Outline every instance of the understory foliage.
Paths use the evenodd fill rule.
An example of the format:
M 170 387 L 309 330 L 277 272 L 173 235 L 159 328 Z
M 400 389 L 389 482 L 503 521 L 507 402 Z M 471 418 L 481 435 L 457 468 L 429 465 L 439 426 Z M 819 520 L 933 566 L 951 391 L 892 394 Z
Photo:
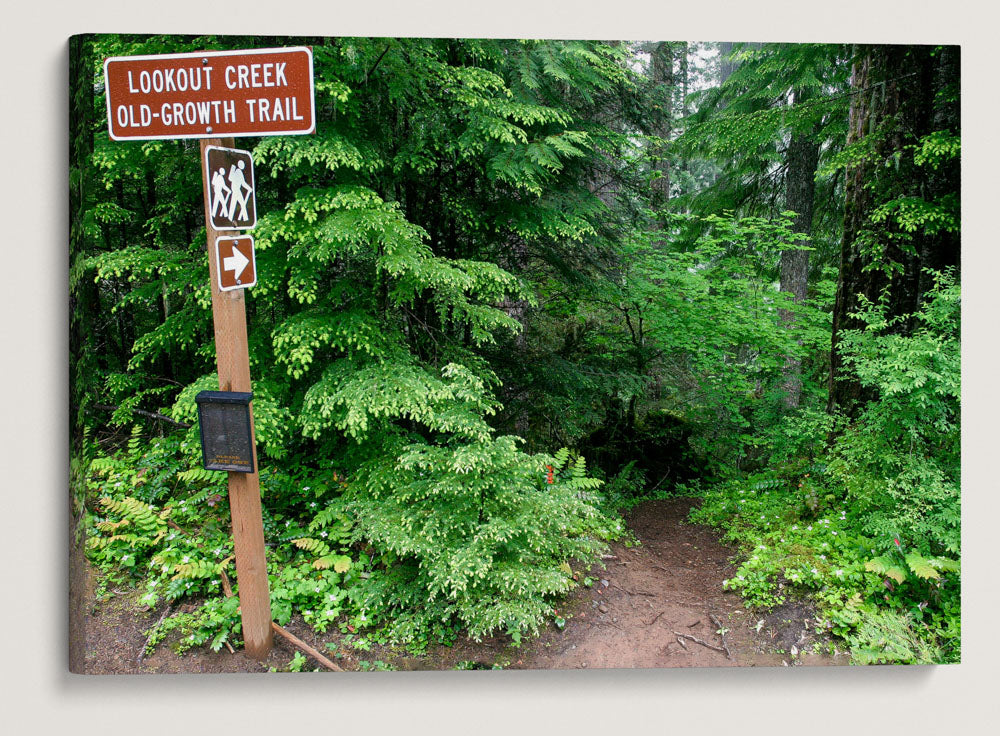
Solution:
M 308 475 L 270 470 L 261 475 L 265 534 L 270 543 L 268 566 L 272 616 L 282 625 L 296 613 L 321 634 L 334 623 L 345 631 L 376 628 L 380 639 L 404 643 L 419 652 L 431 641 L 452 639 L 460 629 L 477 638 L 496 632 L 522 636 L 553 616 L 555 599 L 578 585 L 571 565 L 590 565 L 605 547 L 602 541 L 622 534 L 621 522 L 598 509 L 600 481 L 588 476 L 584 459 L 563 448 L 553 456 L 524 454 L 513 437 L 449 448 L 414 445 L 397 448 L 401 455 L 372 462 L 351 482 L 336 473 Z M 238 599 L 220 596 L 235 571 L 225 476 L 190 465 L 180 435 L 149 441 L 135 429 L 127 446 L 110 456 L 100 456 L 88 466 L 87 494 L 100 500 L 86 521 L 87 550 L 91 561 L 106 573 L 101 586 L 140 585 L 139 603 L 151 607 L 185 598 L 206 599 L 197 612 L 171 617 L 151 634 L 150 647 L 176 629 L 184 634 L 174 645 L 180 652 L 198 644 L 218 648 L 239 638 Z
M 922 310 L 912 317 L 918 326 L 907 336 L 892 333 L 884 304 L 869 304 L 859 316 L 868 327 L 852 332 L 843 342 L 845 358 L 865 384 L 880 395 L 854 419 L 822 413 L 786 419 L 769 439 L 769 469 L 712 488 L 692 518 L 723 527 L 729 540 L 741 543 L 750 555 L 727 585 L 742 592 L 752 604 L 766 608 L 808 591 L 821 604 L 825 628 L 848 640 L 858 662 L 925 662 L 958 661 L 960 634 L 960 397 L 959 288 L 952 275 L 939 274 Z M 837 443 L 828 446 L 826 438 L 837 432 Z
M 272 616 L 281 625 L 297 617 L 321 633 L 338 629 L 361 649 L 378 639 L 422 651 L 433 642 L 500 634 L 517 642 L 557 617 L 556 605 L 611 540 L 626 532 L 618 511 L 652 495 L 703 494 L 693 519 L 715 525 L 742 550 L 739 573 L 726 583 L 761 608 L 804 594 L 820 603 L 825 632 L 848 641 L 857 662 L 956 661 L 960 655 L 960 287 L 957 267 L 959 123 L 954 50 L 907 47 L 928 71 L 887 95 L 892 78 L 856 90 L 848 70 L 880 58 L 880 46 L 754 44 L 722 57 L 720 44 L 413 38 L 257 38 L 91 35 L 72 43 L 71 354 L 74 500 L 89 558 L 102 572 L 100 596 L 125 588 L 169 614 L 148 634 L 150 648 L 238 645 L 239 621 L 226 475 L 202 469 L 195 395 L 218 388 L 198 149 L 190 140 L 116 142 L 107 138 L 102 63 L 108 56 L 300 45 L 314 49 L 316 134 L 238 139 L 255 157 L 257 286 L 244 292 Z M 852 406 L 830 406 L 831 378 L 857 388 Z M 796 293 L 781 273 L 789 257 L 804 265 Z M 811 195 L 810 217 L 789 208 Z M 845 241 L 845 217 L 862 225 Z M 850 319 L 836 320 L 838 306 L 850 303 Z
M 359 535 L 371 541 L 393 565 L 391 573 L 374 586 L 364 603 L 397 632 L 407 630 L 406 639 L 434 620 L 447 621 L 457 618 L 475 638 L 498 630 L 506 633 L 537 632 L 540 623 L 553 613 L 552 599 L 575 587 L 570 561 L 591 562 L 604 547 L 599 540 L 621 534 L 621 521 L 609 519 L 594 506 L 600 481 L 586 476 L 584 457 L 569 461 L 566 447 L 553 456 L 523 454 L 514 437 L 501 437 L 489 443 L 478 442 L 454 447 L 406 446 L 398 456 L 379 460 L 362 470 L 357 481 L 367 490 L 357 495 L 351 507 L 357 515 Z M 547 467 L 552 468 L 552 483 L 547 482 Z

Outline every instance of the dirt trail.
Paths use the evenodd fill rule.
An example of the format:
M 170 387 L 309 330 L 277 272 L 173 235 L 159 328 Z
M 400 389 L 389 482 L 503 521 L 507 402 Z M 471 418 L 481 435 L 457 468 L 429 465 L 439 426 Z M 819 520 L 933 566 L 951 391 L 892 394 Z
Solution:
M 397 650 L 380 647 L 361 653 L 342 645 L 333 647 L 345 669 L 358 669 L 378 660 L 400 670 L 451 669 L 459 665 L 487 668 L 495 662 L 508 669 L 629 668 L 814 665 L 846 664 L 846 659 L 813 654 L 808 650 L 814 638 L 808 607 L 787 605 L 764 616 L 753 616 L 744 610 L 740 596 L 722 590 L 722 581 L 736 572 L 729 560 L 734 551 L 720 543 L 714 530 L 685 522 L 694 499 L 643 502 L 625 516 L 640 546 L 613 545 L 603 564 L 587 573 L 597 581 L 589 588 L 581 587 L 559 608 L 567 623 L 562 631 L 550 623 L 536 640 L 526 640 L 519 649 L 500 637 L 474 642 L 462 639 L 450 647 L 438 647 L 423 657 L 411 657 Z M 127 595 L 94 607 L 92 581 L 89 581 L 85 614 L 86 644 L 77 651 L 77 670 L 93 673 L 263 672 L 269 667 L 283 669 L 295 651 L 282 640 L 276 640 L 274 652 L 263 665 L 237 652 L 197 650 L 180 657 L 163 645 L 150 657 L 141 656 L 146 630 L 163 614 L 162 610 L 141 612 Z M 318 635 L 295 617 L 287 628 L 320 651 L 328 652 L 327 642 L 341 644 L 337 632 Z
M 556 669 L 575 668 L 631 668 L 729 666 L 781 666 L 785 663 L 830 664 L 830 658 L 806 655 L 793 658 L 787 653 L 794 644 L 797 652 L 812 641 L 811 629 L 805 624 L 810 612 L 789 607 L 766 616 L 758 633 L 756 623 L 762 619 L 746 612 L 738 595 L 722 590 L 722 581 L 736 573 L 729 560 L 734 551 L 722 545 L 713 530 L 684 522 L 694 500 L 688 498 L 641 503 L 626 518 L 641 546 L 629 548 L 616 543 L 605 562 L 607 570 L 594 569 L 599 581 L 576 595 L 567 613 L 573 615 L 561 633 L 550 629 L 515 667 Z

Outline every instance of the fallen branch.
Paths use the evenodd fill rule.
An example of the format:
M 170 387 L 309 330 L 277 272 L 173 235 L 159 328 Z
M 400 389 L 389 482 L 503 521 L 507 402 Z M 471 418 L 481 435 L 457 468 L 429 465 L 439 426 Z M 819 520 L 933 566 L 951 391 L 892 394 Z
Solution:
M 654 624 L 665 612 L 666 611 L 662 611 L 654 617 L 651 621 L 645 624 L 646 626 L 650 626 Z
M 651 493 L 657 489 L 662 483 L 670 474 L 669 470 L 668 473 L 661 478 L 647 493 Z
M 725 629 L 717 618 L 713 614 L 709 614 L 710 619 L 716 627 L 722 641 L 722 645 L 728 658 L 732 660 L 732 656 L 725 639 Z
M 630 591 L 620 586 L 615 583 L 611 583 L 611 585 L 621 590 L 627 594 L 632 595 L 642 595 L 652 597 L 656 597 L 656 594 L 650 592 L 642 591 Z
M 342 671 L 344 670 L 334 663 L 318 651 L 272 621 L 271 624 L 272 630 L 332 671 Z
M 149 630 L 150 634 L 144 642 L 136 661 L 136 665 L 140 665 L 145 656 L 153 630 L 154 630 L 163 622 L 173 609 L 174 604 L 170 603 L 166 608 L 156 624 Z
M 678 637 L 683 637 L 708 648 L 722 653 L 726 653 L 729 656 L 727 651 L 719 647 L 710 644 L 702 640 L 688 634 L 684 634 L 674 631 L 673 633 Z
M 220 569 L 220 573 L 223 590 L 226 597 L 232 597 L 233 593 L 231 585 L 228 577 L 224 569 Z
M 616 624 L 611 622 L 604 622 L 593 620 L 595 621 L 591 621 L 591 625 L 611 626 L 619 630 L 624 632 L 624 629 Z
M 370 76 L 376 69 L 386 54 L 390 49 L 392 44 L 390 42 L 382 52 L 370 69 L 365 73 L 364 80 L 366 85 Z
M 183 428 L 190 428 L 192 425 L 183 422 L 179 422 L 165 415 L 159 413 L 146 411 L 139 409 L 131 409 L 132 413 L 152 419 L 160 421 Z M 91 404 L 93 409 L 111 412 L 117 411 L 120 407 L 111 405 L 97 404 Z

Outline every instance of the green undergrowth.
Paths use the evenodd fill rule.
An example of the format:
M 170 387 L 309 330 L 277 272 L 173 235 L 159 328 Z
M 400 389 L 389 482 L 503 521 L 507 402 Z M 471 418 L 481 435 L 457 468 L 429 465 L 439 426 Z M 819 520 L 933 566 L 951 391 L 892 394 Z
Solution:
M 790 478 L 780 473 L 765 473 L 718 485 L 707 492 L 701 505 L 691 512 L 691 521 L 710 524 L 724 531 L 723 540 L 740 546 L 742 560 L 734 576 L 724 582 L 725 587 L 739 592 L 751 607 L 768 610 L 795 598 L 807 597 L 817 603 L 820 613 L 817 633 L 831 634 L 847 642 L 856 663 L 925 663 L 958 661 L 960 640 L 960 584 L 958 563 L 954 558 L 925 554 L 900 542 L 869 537 L 862 530 L 862 521 L 843 504 L 827 498 L 821 506 L 812 506 L 814 473 L 804 473 Z
M 764 471 L 740 474 L 711 486 L 690 519 L 722 529 L 726 541 L 739 545 L 743 558 L 736 575 L 725 583 L 755 607 L 768 609 L 796 596 L 807 596 L 817 603 L 822 616 L 820 629 L 846 640 L 857 663 L 943 663 L 960 661 L 960 430 L 959 289 L 951 275 L 941 275 L 915 319 L 911 336 L 894 335 L 893 321 L 885 319 L 885 305 L 868 304 L 860 315 L 868 327 L 845 335 L 845 358 L 877 397 L 853 418 L 806 410 L 791 414 L 760 442 L 770 461 Z
M 564 449 L 554 455 L 525 455 L 512 437 L 446 447 L 408 445 L 347 475 L 342 471 L 317 469 L 299 457 L 261 470 L 260 481 L 272 617 L 281 626 L 297 615 L 321 635 L 338 631 L 363 650 L 365 643 L 400 644 L 418 655 L 435 643 L 450 643 L 462 632 L 477 638 L 500 633 L 519 640 L 555 617 L 559 598 L 577 586 L 570 564 L 596 562 L 607 541 L 624 533 L 620 520 L 600 509 L 599 480 L 588 476 L 584 459 Z M 149 650 L 167 640 L 180 654 L 194 646 L 240 645 L 238 598 L 224 596 L 225 579 L 238 594 L 225 473 L 204 470 L 184 433 L 148 439 L 136 427 L 124 448 L 103 453 L 87 439 L 89 463 L 82 473 L 87 558 L 102 572 L 102 590 L 139 590 L 139 603 L 152 609 L 169 604 L 173 611 L 149 631 Z M 180 611 L 182 602 L 197 602 L 195 610 Z

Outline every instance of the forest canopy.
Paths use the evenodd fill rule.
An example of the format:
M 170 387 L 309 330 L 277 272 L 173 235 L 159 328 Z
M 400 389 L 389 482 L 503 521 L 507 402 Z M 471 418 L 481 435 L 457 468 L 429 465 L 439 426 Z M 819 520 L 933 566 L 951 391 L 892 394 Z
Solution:
M 738 573 L 725 583 L 759 610 L 804 597 L 818 606 L 820 626 L 860 663 L 951 662 L 960 660 L 960 50 L 950 46 L 393 38 L 179 37 L 104 34 L 73 37 L 70 57 L 70 396 L 74 512 L 91 561 L 112 582 L 141 589 L 145 606 L 188 598 L 197 608 L 161 621 L 150 642 L 181 629 L 187 646 L 239 643 L 239 615 L 219 584 L 233 557 L 225 474 L 202 469 L 195 395 L 218 388 L 198 145 L 190 140 L 113 141 L 108 137 L 102 64 L 110 56 L 309 45 L 314 59 L 316 134 L 239 139 L 253 154 L 257 185 L 257 284 L 245 297 L 272 614 L 279 625 L 297 615 L 318 632 L 337 626 L 420 650 L 457 634 L 526 636 L 555 618 L 560 597 L 582 583 L 572 569 L 598 562 L 607 542 L 628 533 L 620 512 L 647 498 L 699 497 L 691 520 L 712 525 L 739 550 Z

